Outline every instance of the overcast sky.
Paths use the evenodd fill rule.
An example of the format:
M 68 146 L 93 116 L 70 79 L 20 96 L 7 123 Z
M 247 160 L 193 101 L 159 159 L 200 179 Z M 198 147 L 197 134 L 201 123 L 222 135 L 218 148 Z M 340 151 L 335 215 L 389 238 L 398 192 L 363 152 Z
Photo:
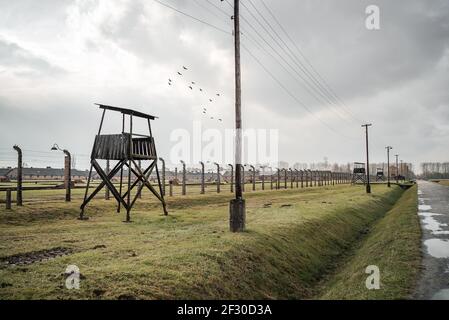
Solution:
M 78 168 L 88 167 L 88 158 L 102 113 L 92 104 L 96 102 L 134 108 L 159 117 L 153 124 L 159 155 L 167 157 L 173 144 L 169 137 L 174 129 L 192 130 L 193 121 L 200 121 L 204 128 L 231 129 L 234 124 L 234 69 L 231 7 L 223 0 L 165 0 L 161 1 L 221 29 L 217 30 L 165 7 L 153 0 L 76 0 L 0 0 L 0 167 L 14 164 L 15 154 L 11 147 L 18 143 L 25 151 L 24 161 L 32 165 L 62 166 L 62 155 L 46 153 L 54 142 L 76 154 Z M 242 0 L 242 43 L 252 55 L 242 48 L 242 112 L 244 128 L 279 129 L 279 158 L 283 161 L 308 163 L 322 161 L 325 156 L 332 162 L 364 161 L 364 134 L 361 121 L 372 123 L 370 130 L 370 155 L 373 162 L 386 162 L 385 146 L 390 144 L 403 160 L 417 164 L 422 161 L 449 161 L 449 0 L 366 1 L 358 0 L 264 0 L 300 50 L 345 105 L 328 104 L 320 95 L 311 95 L 301 82 L 293 78 L 301 72 L 292 71 L 295 65 L 269 36 L 270 26 L 276 30 L 286 43 L 291 44 L 260 0 Z M 365 27 L 366 7 L 373 4 L 380 7 L 380 30 L 370 31 Z M 112 117 L 106 119 L 106 131 L 120 130 L 120 119 Z M 291 63 L 289 68 L 280 57 L 275 61 L 276 51 Z M 293 52 L 305 64 L 304 59 L 292 45 Z M 190 81 L 195 81 L 194 91 L 187 88 Z M 251 2 L 256 6 L 265 19 L 258 15 Z M 284 87 L 272 79 L 268 70 Z M 264 29 L 251 15 L 257 16 Z M 266 42 L 259 38 L 256 30 L 264 37 Z M 174 85 L 168 86 L 168 78 L 172 79 Z M 202 112 L 203 106 L 208 109 L 206 116 Z M 253 56 L 262 63 L 262 68 Z

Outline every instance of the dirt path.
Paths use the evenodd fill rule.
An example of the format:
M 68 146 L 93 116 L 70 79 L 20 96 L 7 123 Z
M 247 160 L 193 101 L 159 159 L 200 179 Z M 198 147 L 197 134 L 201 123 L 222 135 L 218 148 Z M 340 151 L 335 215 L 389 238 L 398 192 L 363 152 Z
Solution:
M 423 233 L 422 245 L 423 255 L 423 272 L 418 284 L 415 296 L 418 299 L 442 299 L 449 300 L 449 187 L 430 182 L 422 181 L 418 181 L 419 214 Z

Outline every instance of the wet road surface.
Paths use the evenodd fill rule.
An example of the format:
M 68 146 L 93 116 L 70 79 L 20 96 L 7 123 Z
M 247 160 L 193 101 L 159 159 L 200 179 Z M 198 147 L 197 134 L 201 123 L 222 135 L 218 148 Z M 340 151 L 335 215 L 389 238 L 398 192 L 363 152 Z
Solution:
M 414 298 L 419 299 L 440 299 L 449 300 L 449 187 L 426 181 L 418 181 L 419 216 L 423 235 L 422 240 L 423 262 L 423 270 L 417 286 Z

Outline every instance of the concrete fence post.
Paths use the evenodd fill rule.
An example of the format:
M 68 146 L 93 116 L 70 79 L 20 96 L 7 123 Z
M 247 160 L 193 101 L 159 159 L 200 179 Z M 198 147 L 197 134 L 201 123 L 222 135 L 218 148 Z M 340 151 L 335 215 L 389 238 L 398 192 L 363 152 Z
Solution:
M 6 209 L 9 210 L 12 208 L 12 200 L 11 189 L 7 189 L 6 192 Z
M 200 161 L 202 162 L 199 162 L 201 166 L 201 189 L 200 194 L 205 194 L 205 167 L 204 162 Z
M 182 195 L 186 195 L 186 166 L 185 162 L 181 160 L 182 161 L 180 161 L 183 167 L 182 170 Z
M 110 191 L 108 187 L 106 185 L 105 187 L 105 200 L 110 200 Z M 106 169 L 105 174 L 109 176 L 110 172 L 110 160 L 106 160 Z
M 13 147 L 18 153 L 17 173 L 17 190 L 16 188 L 17 193 L 16 198 L 17 206 L 23 206 L 22 187 L 23 176 L 22 169 L 23 162 L 22 157 L 22 152 L 21 148 L 16 145 Z

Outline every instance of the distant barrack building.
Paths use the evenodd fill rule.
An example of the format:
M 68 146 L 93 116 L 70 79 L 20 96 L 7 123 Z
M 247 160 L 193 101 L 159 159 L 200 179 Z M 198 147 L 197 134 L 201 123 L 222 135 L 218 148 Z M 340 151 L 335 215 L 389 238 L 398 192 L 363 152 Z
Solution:
M 64 180 L 64 169 L 51 167 L 39 168 L 29 167 L 31 168 L 23 168 L 23 180 Z M 0 168 L 0 181 L 8 181 L 17 179 L 17 168 L 7 167 L 9 168 Z M 186 171 L 186 183 L 201 183 L 201 171 L 197 169 L 191 169 Z M 165 175 L 166 181 L 172 181 L 176 184 L 182 182 L 182 170 L 177 169 L 177 173 L 175 170 L 166 170 Z M 71 169 L 71 176 L 73 180 L 85 180 L 88 178 L 89 170 L 83 170 Z M 217 182 L 217 171 L 205 171 L 205 183 Z M 220 181 L 223 183 L 231 183 L 231 170 L 222 170 L 220 173 Z M 245 183 L 252 182 L 253 178 L 253 172 L 245 169 Z M 266 168 L 264 175 L 267 180 L 271 175 L 276 176 L 278 172 L 275 170 L 271 171 Z M 262 174 L 261 170 L 256 170 L 256 181 L 261 180 Z M 98 174 L 93 170 L 92 175 L 93 179 L 99 179 Z M 157 178 L 155 173 L 152 173 L 149 179 L 153 181 Z M 120 178 L 120 173 L 117 173 L 113 179 L 117 182 Z M 127 176 L 128 172 L 124 169 L 123 176 Z
M 31 167 L 29 168 L 23 168 L 22 173 L 23 179 L 31 180 L 50 179 L 64 179 L 64 169 L 54 168 L 49 167 L 41 168 L 35 168 Z M 0 176 L 8 179 L 13 180 L 17 179 L 17 168 L 0 168 Z M 83 171 L 75 169 L 72 169 L 71 171 L 73 179 L 85 179 L 88 174 L 87 170 Z

